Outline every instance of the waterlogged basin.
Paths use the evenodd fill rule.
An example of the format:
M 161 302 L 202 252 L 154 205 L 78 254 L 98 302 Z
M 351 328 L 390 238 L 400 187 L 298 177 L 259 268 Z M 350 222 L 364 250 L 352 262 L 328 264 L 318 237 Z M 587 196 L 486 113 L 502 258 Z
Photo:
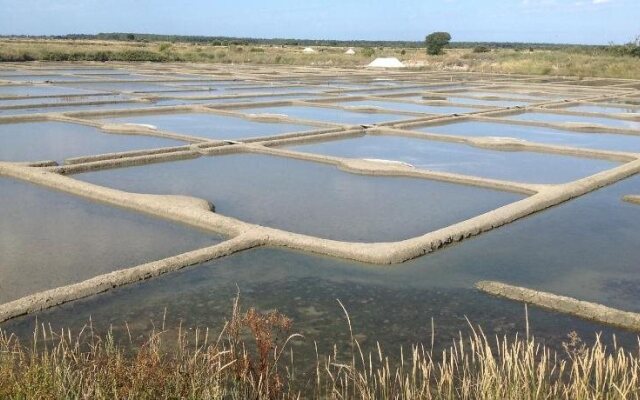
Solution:
M 114 110 L 131 109 L 150 109 L 154 106 L 148 103 L 136 102 L 122 102 L 118 103 L 111 103 L 88 105 L 56 105 L 55 107 L 49 106 L 41 106 L 29 108 L 9 109 L 0 110 L 0 116 L 25 115 L 31 114 L 54 113 L 65 113 L 87 111 L 98 111 L 102 112 Z
M 128 97 L 120 95 L 110 94 L 105 95 L 81 96 L 64 96 L 56 97 L 34 98 L 8 99 L 0 99 L 0 107 L 23 106 L 37 106 L 45 104 L 49 105 L 70 104 L 85 102 L 112 101 L 120 101 L 129 99 Z
M 0 161 L 30 161 L 53 160 L 60 162 L 67 158 L 115 152 L 184 145 L 186 142 L 148 136 L 112 134 L 103 132 L 93 127 L 76 124 L 48 121 L 44 122 L 35 122 L 0 124 Z
M 627 107 L 619 106 L 621 107 L 612 106 L 608 106 L 592 104 L 585 104 L 581 105 L 562 108 L 562 110 L 575 111 L 580 112 L 603 113 L 634 113 L 640 115 L 640 107 Z
M 454 103 L 460 104 L 479 105 L 495 107 L 505 107 L 526 106 L 531 103 L 527 101 L 500 100 L 478 99 L 462 97 L 447 97 L 447 101 Z
M 46 85 L 24 85 L 6 86 L 0 85 L 0 98 L 5 97 L 17 97 L 40 96 L 60 96 L 78 94 L 96 93 L 96 91 L 86 90 L 70 87 Z
M 367 100 L 360 101 L 353 101 L 337 103 L 337 105 L 359 107 L 375 107 L 391 111 L 412 112 L 418 113 L 441 114 L 460 114 L 478 111 L 478 109 L 454 106 L 445 106 L 427 105 L 389 101 Z
M 489 137 L 493 136 L 502 137 L 510 137 L 535 142 L 557 145 L 586 148 L 620 151 L 640 152 L 640 137 L 607 133 L 587 133 L 553 129 L 546 127 L 540 127 L 499 123 L 471 121 L 465 121 L 450 124 L 427 126 L 420 128 L 410 128 L 419 131 L 451 135 Z
M 515 99 L 536 102 L 543 102 L 562 98 L 561 96 L 550 93 L 545 93 L 542 95 L 531 95 L 522 93 L 505 91 L 495 91 L 473 90 L 467 91 L 457 91 L 453 93 L 449 93 L 443 92 L 438 94 L 448 95 L 447 94 L 468 96 L 477 98 L 495 100 L 494 98 L 509 99 Z
M 197 231 L 193 231 L 164 221 L 87 201 L 79 198 L 41 188 L 37 186 L 0 177 L 0 269 L 0 303 L 4 303 L 35 292 L 73 283 L 104 273 L 179 254 L 191 250 L 215 244 L 219 239 Z
M 108 119 L 104 122 L 113 123 L 125 123 L 148 124 L 155 126 L 159 129 L 214 139 L 238 139 L 282 134 L 296 132 L 317 130 L 322 128 L 306 125 L 271 122 L 253 121 L 239 117 L 234 117 L 210 113 L 174 113 L 170 114 L 144 114 Z
M 250 114 L 259 114 L 263 113 L 272 114 L 284 114 L 290 117 L 295 118 L 343 124 L 358 125 L 375 124 L 383 122 L 399 121 L 405 119 L 411 119 L 412 116 L 383 113 L 371 113 L 350 111 L 331 108 L 299 106 L 278 106 L 280 107 L 246 108 L 239 111 Z
M 90 78 L 78 76 L 68 75 L 46 74 L 32 74 L 34 75 L 27 74 L 21 75 L 15 74 L 17 75 L 13 75 L 5 77 L 0 76 L 0 78 L 12 81 L 23 82 L 43 83 L 44 82 L 63 82 L 83 80 L 89 80 Z
M 514 115 L 506 116 L 506 118 L 516 120 L 555 123 L 576 123 L 597 124 L 617 128 L 640 130 L 640 121 L 633 121 L 603 117 L 599 117 L 576 115 L 570 115 L 535 112 L 530 112 Z
M 128 82 L 97 82 L 75 83 L 69 83 L 64 85 L 70 88 L 74 87 L 79 89 L 105 91 L 112 92 L 116 91 L 133 92 L 162 91 L 167 91 L 179 89 L 168 82 L 164 83 L 158 83 L 132 80 Z M 113 80 L 126 79 L 126 77 L 117 77 Z
M 640 313 L 640 279 L 637 275 L 637 261 L 640 257 L 640 239 L 636 229 L 640 219 L 640 206 L 620 202 L 622 195 L 636 191 L 640 184 L 640 177 L 634 177 L 527 218 L 427 256 L 394 267 L 365 265 L 330 258 L 274 249 L 252 250 L 150 281 L 122 288 L 95 298 L 77 302 L 37 315 L 39 323 L 52 321 L 55 327 L 82 327 L 91 315 L 94 325 L 105 328 L 113 324 L 121 338 L 128 339 L 125 321 L 134 335 L 148 332 L 163 321 L 171 331 L 181 327 L 208 327 L 221 328 L 231 309 L 231 299 L 239 286 L 242 304 L 264 310 L 277 309 L 294 318 L 294 331 L 304 333 L 309 348 L 295 355 L 314 357 L 313 342 L 318 341 L 321 349 L 329 349 L 333 343 L 349 345 L 349 331 L 336 299 L 340 299 L 349 312 L 355 334 L 365 334 L 364 347 L 374 346 L 377 340 L 388 350 L 419 341 L 429 342 L 432 316 L 439 345 L 449 345 L 460 331 L 467 332 L 467 317 L 474 324 L 480 324 L 490 336 L 525 332 L 525 318 L 523 305 L 484 295 L 472 289 L 474 283 L 482 279 L 497 280 L 596 302 Z M 603 332 L 605 339 L 610 339 L 613 329 L 529 307 L 530 328 L 536 338 L 560 349 L 567 333 L 575 329 L 586 342 L 594 339 L 594 332 Z M 33 330 L 35 315 L 10 322 L 2 327 L 22 332 L 27 339 Z M 626 346 L 637 346 L 635 334 L 616 331 L 617 339 Z
M 421 265 L 386 267 L 365 266 L 333 259 L 273 249 L 259 249 L 244 252 L 145 282 L 116 289 L 98 297 L 82 300 L 3 324 L 4 328 L 29 340 L 36 323 L 52 324 L 53 329 L 72 328 L 75 333 L 91 319 L 93 328 L 101 332 L 111 327 L 117 341 L 142 340 L 155 327 L 163 326 L 169 331 L 163 335 L 165 341 L 172 341 L 179 329 L 210 328 L 210 335 L 214 337 L 221 331 L 231 312 L 233 298 L 239 288 L 241 305 L 264 311 L 276 309 L 293 319 L 292 333 L 301 333 L 305 337 L 294 345 L 295 359 L 303 370 L 315 365 L 316 344 L 320 354 L 331 354 L 335 343 L 340 354 L 349 354 L 350 334 L 343 312 L 336 299 L 340 300 L 348 311 L 355 335 L 364 352 L 375 351 L 378 342 L 386 351 L 396 355 L 402 347 L 421 342 L 430 346 L 432 322 L 436 333 L 434 350 L 436 354 L 457 339 L 459 332 L 470 333 L 466 316 L 474 324 L 480 324 L 487 336 L 525 334 L 525 311 L 520 304 L 490 297 L 460 283 L 461 278 L 467 278 L 460 265 L 455 265 L 456 273 L 429 274 L 430 264 L 424 261 Z M 569 331 L 574 330 L 585 340 L 592 340 L 594 331 L 603 332 L 606 341 L 611 340 L 612 329 L 529 307 L 529 323 L 536 338 L 559 350 Z M 618 344 L 634 346 L 635 335 L 617 331 Z M 410 276 L 420 269 L 426 277 L 418 282 Z M 434 267 L 439 271 L 446 268 L 438 263 Z
M 195 98 L 191 99 L 185 98 L 168 98 L 158 99 L 154 101 L 154 104 L 161 105 L 173 105 L 196 104 L 247 103 L 267 102 L 278 101 L 285 101 L 305 99 L 313 99 L 317 98 L 317 95 L 309 94 L 300 94 L 298 95 L 287 95 L 250 97 L 224 98 Z
M 466 219 L 522 198 L 518 195 L 473 187 L 418 179 L 363 176 L 343 172 L 332 166 L 305 161 L 249 154 L 203 157 L 198 159 L 79 174 L 78 179 L 131 192 L 190 195 L 211 201 L 216 207 L 216 212 L 245 221 L 295 232 L 339 240 L 358 241 L 390 241 L 410 238 Z
M 562 183 L 582 178 L 616 166 L 616 163 L 606 161 L 528 152 L 495 151 L 475 148 L 467 145 L 410 138 L 391 136 L 366 136 L 355 138 L 291 146 L 291 150 L 343 157 L 384 159 L 406 162 L 419 168 L 479 176 L 490 178 L 537 183 Z

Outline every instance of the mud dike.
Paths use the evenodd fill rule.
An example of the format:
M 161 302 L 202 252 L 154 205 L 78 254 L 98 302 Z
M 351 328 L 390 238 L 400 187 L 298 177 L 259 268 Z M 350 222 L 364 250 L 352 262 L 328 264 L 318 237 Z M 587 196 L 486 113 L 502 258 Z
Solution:
M 30 158 L 30 153 L 11 152 L 12 160 L 0 158 L 0 176 L 198 229 L 225 238 L 219 244 L 108 273 L 15 299 L 0 306 L 0 322 L 251 248 L 263 246 L 281 247 L 373 264 L 396 264 L 431 253 L 452 244 L 487 232 L 637 174 L 640 170 L 640 144 L 636 149 L 573 145 L 570 139 L 586 137 L 604 141 L 613 138 L 640 139 L 640 107 L 624 102 L 639 94 L 637 81 L 619 80 L 578 79 L 465 73 L 377 72 L 358 70 L 269 67 L 228 67 L 185 65 L 136 66 L 114 63 L 107 72 L 91 64 L 67 66 L 15 66 L 0 68 L 0 129 L 7 128 L 0 147 L 9 148 L 16 135 L 11 131 L 36 123 L 25 150 L 42 145 L 44 155 L 55 146 L 62 156 Z M 348 241 L 302 233 L 225 215 L 215 199 L 183 193 L 147 193 L 117 188 L 119 181 L 110 186 L 90 183 L 74 175 L 133 169 L 160 164 L 172 169 L 176 161 L 241 156 L 256 155 L 281 160 L 300 160 L 355 176 L 438 182 L 457 187 L 517 195 L 518 199 L 462 220 L 400 240 Z M 493 152 L 568 157 L 611 163 L 601 171 L 562 183 L 540 183 L 450 171 L 422 167 L 400 159 L 372 157 L 353 158 L 291 149 L 306 144 L 336 142 L 367 137 L 395 138 L 456 145 L 477 152 Z M 441 133 L 439 129 L 466 124 L 549 129 L 569 141 L 548 141 L 501 134 L 475 135 L 473 128 L 464 134 Z M 104 139 L 108 150 L 112 139 L 119 144 L 116 151 L 94 152 L 90 140 L 85 149 L 70 149 L 72 144 L 52 137 L 47 144 L 40 136 L 48 134 L 50 123 L 87 130 Z M 38 84 L 38 76 L 60 75 Z M 123 152 L 119 146 L 128 138 L 131 142 Z M 638 196 L 627 196 L 625 200 L 638 203 Z

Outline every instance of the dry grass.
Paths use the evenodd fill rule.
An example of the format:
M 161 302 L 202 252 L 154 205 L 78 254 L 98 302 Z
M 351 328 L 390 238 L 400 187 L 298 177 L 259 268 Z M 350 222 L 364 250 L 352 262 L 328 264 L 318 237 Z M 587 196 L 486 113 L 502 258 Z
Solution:
M 287 336 L 291 321 L 277 312 L 262 314 L 254 310 L 242 311 L 236 305 L 230 320 L 222 334 L 213 339 L 206 330 L 189 333 L 179 330 L 176 346 L 166 346 L 170 341 L 163 332 L 153 332 L 145 342 L 128 351 L 116 344 L 111 334 L 99 336 L 89 327 L 73 337 L 68 331 L 57 334 L 41 328 L 34 336 L 33 343 L 27 347 L 21 346 L 15 338 L 5 332 L 0 333 L 0 399 L 56 399 L 60 398 L 127 399 L 187 398 L 192 399 L 277 399 L 306 398 L 329 399 L 553 399 L 640 399 L 640 352 L 631 353 L 615 346 L 609 350 L 599 340 L 588 346 L 575 335 L 570 335 L 562 354 L 555 353 L 532 338 L 487 338 L 480 329 L 470 328 L 470 337 L 459 339 L 439 354 L 433 354 L 434 343 L 427 347 L 416 344 L 407 355 L 400 349 L 399 362 L 392 362 L 379 346 L 376 352 L 365 355 L 352 335 L 350 355 L 343 360 L 336 350 L 327 357 L 318 356 L 313 373 L 303 378 L 295 375 L 293 358 L 283 357 L 293 336 Z
M 588 51 L 571 49 L 520 51 L 509 49 L 496 49 L 487 53 L 474 53 L 472 49 L 451 49 L 441 56 L 428 56 L 424 49 L 378 48 L 356 48 L 356 56 L 344 55 L 345 47 L 316 47 L 316 54 L 302 54 L 302 47 L 288 46 L 216 46 L 192 43 L 135 42 L 83 40 L 2 39 L 0 43 L 0 60 L 9 61 L 131 61 L 232 63 L 355 67 L 367 65 L 374 58 L 384 56 L 397 57 L 410 65 L 427 70 L 450 70 L 559 76 L 598 77 L 640 79 L 640 65 L 637 57 L 614 55 L 610 52 L 599 50 Z

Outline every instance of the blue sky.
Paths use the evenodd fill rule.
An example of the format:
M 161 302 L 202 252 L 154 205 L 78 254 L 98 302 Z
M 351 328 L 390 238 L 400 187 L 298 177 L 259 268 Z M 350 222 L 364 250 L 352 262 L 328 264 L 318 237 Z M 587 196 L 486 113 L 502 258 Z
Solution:
M 121 32 L 257 37 L 271 38 L 276 37 L 322 39 L 421 40 L 432 31 L 444 30 L 451 32 L 455 41 L 510 41 L 605 44 L 610 42 L 624 43 L 640 35 L 640 0 L 444 0 L 390 0 L 384 1 L 358 0 L 235 0 L 229 1 L 205 0 L 0 0 L 0 34 L 49 34 Z

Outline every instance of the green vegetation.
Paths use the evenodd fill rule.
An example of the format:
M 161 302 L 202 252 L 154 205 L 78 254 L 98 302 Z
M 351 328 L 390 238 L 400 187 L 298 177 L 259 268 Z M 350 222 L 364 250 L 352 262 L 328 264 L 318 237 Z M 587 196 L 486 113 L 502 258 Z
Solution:
M 375 49 L 374 49 L 370 47 L 366 47 L 362 49 L 361 54 L 366 57 L 370 58 L 374 56 L 375 54 Z
M 473 50 L 474 53 L 487 53 L 491 51 L 488 47 L 484 46 L 475 46 Z
M 433 339 L 430 347 L 417 345 L 390 358 L 379 347 L 371 354 L 364 353 L 352 330 L 351 322 L 346 314 L 351 340 L 346 354 L 335 349 L 327 355 L 317 354 L 315 365 L 296 366 L 291 348 L 294 342 L 304 340 L 298 335 L 290 335 L 291 320 L 277 312 L 261 313 L 253 309 L 242 311 L 236 301 L 230 318 L 221 334 L 216 337 L 207 331 L 178 330 L 175 341 L 167 331 L 153 332 L 140 343 L 117 344 L 111 331 L 102 336 L 97 334 L 91 325 L 74 337 L 70 332 L 36 331 L 32 345 L 23 346 L 12 336 L 0 330 L 0 399 L 148 399 L 171 398 L 207 399 L 378 399 L 447 399 L 451 400 L 538 399 L 596 399 L 619 400 L 640 399 L 640 351 L 628 352 L 616 346 L 608 350 L 599 338 L 589 347 L 572 333 L 558 354 L 530 337 L 487 338 L 479 328 L 470 327 L 470 336 L 455 341 L 442 352 L 434 352 Z
M 435 32 L 426 36 L 425 42 L 427 50 L 427 54 L 432 55 L 437 55 L 442 54 L 444 47 L 448 46 L 451 39 L 451 35 L 446 32 Z
M 313 66 L 360 67 L 367 65 L 373 57 L 383 55 L 396 57 L 409 63 L 414 68 L 437 71 L 458 70 L 495 73 L 534 74 L 554 76 L 597 77 L 640 79 L 640 67 L 638 55 L 640 51 L 640 42 L 636 41 L 623 46 L 560 46 L 489 44 L 459 48 L 460 43 L 451 43 L 446 53 L 438 55 L 428 55 L 415 46 L 401 47 L 356 47 L 356 55 L 345 55 L 346 47 L 320 47 L 315 54 L 302 54 L 303 46 L 242 44 L 222 45 L 211 42 L 183 42 L 176 40 L 165 40 L 161 42 L 148 42 L 136 34 L 136 40 L 122 40 L 114 41 L 42 39 L 0 39 L 0 62 L 56 61 L 131 62 L 173 62 L 300 65 Z M 490 52 L 478 52 L 478 47 L 488 47 Z M 528 51 L 530 46 L 535 52 Z

